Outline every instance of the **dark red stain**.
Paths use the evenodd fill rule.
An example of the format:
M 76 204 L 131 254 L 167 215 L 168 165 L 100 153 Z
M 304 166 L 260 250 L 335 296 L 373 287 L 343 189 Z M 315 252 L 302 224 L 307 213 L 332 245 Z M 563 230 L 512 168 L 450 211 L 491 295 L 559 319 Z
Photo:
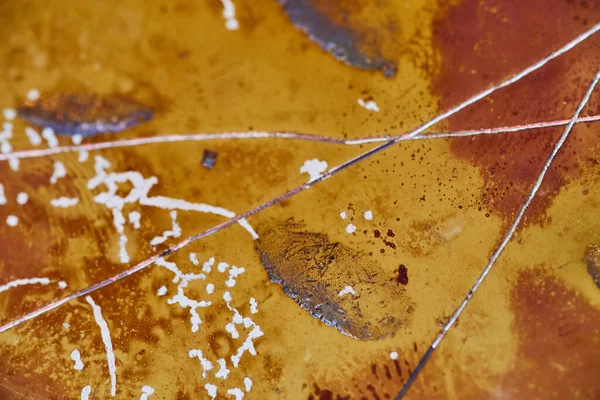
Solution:
M 395 237 L 395 233 L 390 229 L 388 229 L 387 234 L 388 237 Z
M 403 285 L 407 285 L 408 283 L 408 271 L 405 265 L 401 263 L 398 269 L 398 275 L 396 279 L 397 282 Z
M 600 19 L 600 2 L 584 2 L 549 0 L 534 0 L 525 2 L 464 0 L 451 8 L 434 23 L 434 42 L 441 55 L 440 73 L 433 80 L 433 90 L 439 97 L 439 107 L 445 111 L 473 95 L 534 63 L 573 39 Z M 520 81 L 499 91 L 460 112 L 447 120 L 447 128 L 451 131 L 521 124 L 549 120 L 571 118 L 600 64 L 600 37 L 593 36 L 586 41 Z M 494 210 L 508 221 L 513 219 L 538 175 L 553 146 L 563 129 L 559 127 L 525 132 L 455 139 L 450 142 L 453 155 L 470 160 L 480 168 L 485 183 L 475 205 Z M 598 154 L 594 149 L 600 138 L 598 131 L 585 126 L 577 126 L 559 153 L 527 215 L 525 224 L 542 223 L 546 220 L 545 211 L 562 186 L 571 179 L 578 177 L 586 168 L 594 165 Z M 600 97 L 593 96 L 583 115 L 600 113 Z
M 381 235 L 381 234 L 379 230 L 374 230 L 374 236 L 375 238 L 379 238 Z
M 520 345 L 513 370 L 504 377 L 502 384 L 502 390 L 508 398 L 520 398 L 593 399 L 600 398 L 600 381 L 597 376 L 600 371 L 600 310 L 591 305 L 586 298 L 540 268 L 523 270 L 511 294 L 511 305 L 515 314 L 514 329 L 518 336 Z

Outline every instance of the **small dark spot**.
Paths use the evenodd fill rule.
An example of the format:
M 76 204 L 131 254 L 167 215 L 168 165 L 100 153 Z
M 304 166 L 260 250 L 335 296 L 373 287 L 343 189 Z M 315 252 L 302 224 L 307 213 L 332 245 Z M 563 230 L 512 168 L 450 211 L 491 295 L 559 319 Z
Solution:
M 212 169 L 215 165 L 218 154 L 217 152 L 207 149 L 205 149 L 203 153 L 202 166 L 208 169 Z
M 379 238 L 380 236 L 381 235 L 379 230 L 374 230 L 374 236 L 375 238 Z
M 390 229 L 388 229 L 387 234 L 387 236 L 391 237 L 395 237 L 395 236 L 394 232 Z
M 408 271 L 405 265 L 401 263 L 398 269 L 398 273 L 397 282 L 403 285 L 407 285 L 408 283 Z

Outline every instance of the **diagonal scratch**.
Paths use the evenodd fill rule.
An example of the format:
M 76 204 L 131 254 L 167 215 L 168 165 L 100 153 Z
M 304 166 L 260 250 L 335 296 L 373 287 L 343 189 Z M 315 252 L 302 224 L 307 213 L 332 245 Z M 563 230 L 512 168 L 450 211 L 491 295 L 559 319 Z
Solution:
M 407 392 L 411 385 L 430 357 L 433 352 L 443 339 L 454 324 L 488 274 L 509 241 L 510 241 L 522 219 L 527 209 L 536 195 L 554 159 L 571 132 L 575 122 L 584 107 L 587 103 L 595 87 L 600 79 L 600 71 L 599 69 L 592 82 L 569 123 L 564 130 L 546 161 L 528 196 L 522 205 L 517 216 L 499 245 L 494 251 L 486 266 L 471 288 L 467 295 L 456 310 L 420 361 L 417 367 L 412 373 L 395 400 L 400 400 Z
M 331 169 L 324 174 L 252 209 L 198 234 L 191 236 L 160 253 L 154 255 L 126 270 L 121 272 L 110 278 L 75 292 L 27 314 L 17 319 L 0 326 L 0 334 L 24 322 L 53 310 L 70 301 L 89 294 L 137 272 L 156 262 L 159 258 L 163 258 L 197 240 L 210 235 L 251 216 L 269 207 L 295 195 L 347 168 L 402 141 L 411 139 L 415 137 L 437 123 L 457 113 L 461 110 L 484 98 L 495 91 L 514 83 L 545 65 L 549 61 L 567 52 L 600 30 L 600 22 L 591 28 L 551 54 L 528 67 L 517 74 L 473 96 L 456 106 L 440 114 L 416 129 L 373 148 Z M 574 123 L 573 118 L 568 125 L 569 131 Z
M 161 143 L 173 143 L 197 141 L 229 140 L 244 139 L 289 139 L 347 145 L 357 145 L 389 141 L 405 135 L 396 135 L 378 136 L 347 139 L 317 135 L 289 132 L 245 132 L 203 133 L 165 135 L 91 143 L 42 149 L 34 149 L 17 151 L 6 154 L 0 154 L 0 162 L 12 159 L 23 159 L 36 158 L 65 153 L 122 148 Z M 517 132 L 568 125 L 570 119 L 563 119 L 491 128 L 465 130 L 453 132 L 438 132 L 412 137 L 405 140 L 421 140 L 454 138 Z M 575 123 L 583 123 L 600 121 L 600 114 L 578 118 Z

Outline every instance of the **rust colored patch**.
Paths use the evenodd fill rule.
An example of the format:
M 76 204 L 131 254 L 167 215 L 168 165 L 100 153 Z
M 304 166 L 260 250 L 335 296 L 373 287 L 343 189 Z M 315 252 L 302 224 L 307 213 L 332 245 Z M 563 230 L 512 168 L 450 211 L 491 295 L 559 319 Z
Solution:
M 412 300 L 406 295 L 405 291 L 389 280 L 384 271 L 365 254 L 349 248 L 338 242 L 331 242 L 326 234 L 306 232 L 302 224 L 296 224 L 291 219 L 282 223 L 273 222 L 258 231 L 260 239 L 256 241 L 256 249 L 271 280 L 281 285 L 285 293 L 313 316 L 344 333 L 359 339 L 380 339 L 396 333 L 399 328 L 409 322 Z M 339 296 L 338 293 L 347 286 L 351 286 L 357 294 L 352 296 Z
M 85 93 L 59 93 L 38 100 L 23 106 L 18 109 L 19 116 L 32 123 L 46 127 L 51 127 L 57 132 L 71 135 L 78 134 L 85 136 L 92 136 L 99 133 L 110 132 L 118 132 L 148 121 L 152 118 L 154 111 L 149 107 L 119 95 L 101 95 Z
M 577 398 L 594 399 L 600 397 L 600 381 L 597 376 L 600 369 L 600 310 L 595 308 L 582 296 L 540 268 L 523 270 L 511 294 L 511 302 L 515 315 L 514 328 L 519 337 L 520 346 L 513 370 L 504 377 L 501 390 L 507 398 L 540 398 L 573 399 Z
M 592 245 L 588 247 L 585 256 L 585 260 L 588 268 L 588 272 L 594 281 L 596 285 L 600 288 L 600 245 Z
M 474 94 L 543 58 L 590 27 L 592 22 L 600 19 L 600 3 L 545 0 L 525 2 L 502 1 L 493 4 L 477 0 L 466 0 L 450 8 L 447 14 L 437 20 L 434 27 L 434 41 L 441 54 L 441 71 L 434 79 L 433 89 L 440 95 L 440 109 L 448 109 Z M 591 82 L 600 62 L 600 38 L 594 36 L 520 81 L 471 106 L 447 121 L 449 130 L 475 129 L 484 127 L 501 126 L 570 118 Z M 480 168 L 485 184 L 480 194 L 479 205 L 494 210 L 507 220 L 512 220 L 541 170 L 543 164 L 563 128 L 557 128 L 451 140 L 451 149 L 455 155 L 470 160 Z M 578 176 L 585 165 L 591 164 L 590 156 L 598 140 L 598 135 L 584 126 L 575 128 L 547 175 L 542 188 L 530 207 L 525 224 L 542 223 L 546 220 L 545 211 L 566 181 Z M 598 112 L 599 101 L 593 98 L 582 114 L 594 114 Z

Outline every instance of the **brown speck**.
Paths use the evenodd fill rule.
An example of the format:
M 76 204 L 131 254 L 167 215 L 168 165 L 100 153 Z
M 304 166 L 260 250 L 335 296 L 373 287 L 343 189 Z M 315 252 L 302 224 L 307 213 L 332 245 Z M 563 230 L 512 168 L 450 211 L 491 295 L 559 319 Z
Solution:
M 405 265 L 401 263 L 398 269 L 398 273 L 397 282 L 403 285 L 407 285 L 408 283 L 408 271 Z

